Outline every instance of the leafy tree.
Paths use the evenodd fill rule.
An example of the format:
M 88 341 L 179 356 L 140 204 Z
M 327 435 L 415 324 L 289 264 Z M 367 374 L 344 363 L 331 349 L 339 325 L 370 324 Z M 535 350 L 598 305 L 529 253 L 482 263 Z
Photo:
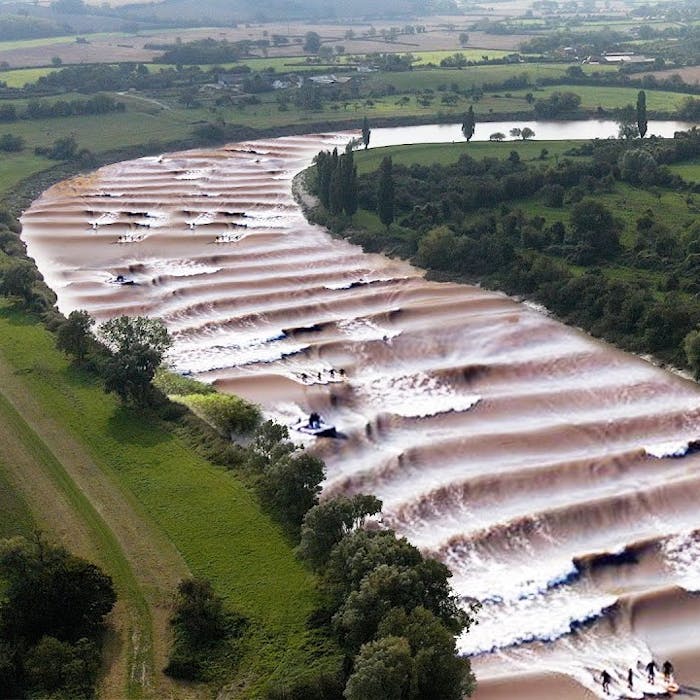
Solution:
M 311 508 L 304 516 L 301 531 L 301 540 L 297 552 L 313 569 L 320 570 L 327 564 L 333 547 L 341 541 L 344 536 L 362 526 L 366 517 L 380 512 L 382 505 L 381 501 L 372 495 L 357 494 L 349 498 L 341 496 L 323 502 Z
M 34 697 L 63 697 L 87 700 L 94 697 L 94 685 L 100 665 L 100 656 L 96 644 L 86 639 L 81 639 L 75 644 L 60 641 L 54 637 L 44 636 L 39 643 L 28 652 L 24 664 L 26 683 Z
M 462 126 L 462 132 L 468 143 L 474 135 L 476 122 L 473 107 L 470 105 L 464 119 Z
M 489 140 L 491 141 L 500 142 L 504 141 L 506 137 L 504 136 L 506 135 L 501 132 L 494 132 L 489 136 Z
M 465 32 L 461 32 L 459 35 L 459 42 L 462 47 L 466 46 L 468 44 L 469 40 L 469 34 Z
M 0 273 L 0 293 L 4 296 L 18 297 L 26 302 L 31 301 L 33 285 L 37 278 L 35 269 L 30 263 L 24 260 L 11 260 L 7 266 Z
M 636 106 L 636 122 L 640 138 L 644 138 L 647 132 L 648 126 L 647 118 L 646 95 L 642 89 L 638 94 Z
M 253 468 L 257 471 L 261 471 L 278 461 L 287 458 L 295 449 L 294 444 L 289 441 L 289 432 L 286 426 L 270 421 L 266 421 L 256 429 L 253 441 L 250 446 L 251 459 Z
M 102 630 L 104 617 L 111 611 L 116 599 L 111 579 L 95 566 L 68 553 L 65 549 L 47 543 L 38 535 L 30 544 L 21 537 L 6 541 L 0 548 L 0 576 L 5 583 L 3 599 L 0 605 L 0 638 L 30 645 L 36 644 L 44 636 L 54 637 L 59 640 L 73 643 L 84 637 L 93 637 Z
M 512 138 L 520 138 L 522 133 L 521 129 L 517 127 L 515 127 L 510 129 L 509 134 Z
M 421 238 L 416 255 L 416 260 L 417 264 L 423 267 L 435 269 L 450 269 L 454 260 L 454 253 L 457 242 L 454 232 L 447 225 L 441 225 L 430 230 Z
M 392 161 L 391 157 L 387 156 L 382 161 L 380 165 L 377 195 L 377 209 L 380 220 L 388 229 L 391 224 L 394 220 L 394 182 L 392 168 Z
M 658 165 L 652 154 L 642 148 L 628 148 L 623 154 L 619 161 L 620 167 L 620 176 L 622 180 L 633 184 L 652 185 L 656 181 L 658 170 Z
M 78 144 L 76 140 L 73 136 L 61 137 L 55 141 L 48 154 L 48 157 L 55 160 L 73 160 L 76 156 L 78 152 Z
M 344 694 L 345 700 L 402 700 L 407 697 L 411 679 L 412 662 L 410 648 L 406 638 L 388 636 L 369 643 L 364 646 L 355 660 L 353 674 L 349 677 Z
M 609 209 L 595 199 L 585 199 L 575 205 L 571 213 L 571 234 L 572 242 L 584 248 L 585 255 L 581 262 L 587 262 L 616 255 L 619 249 L 619 226 Z
M 523 141 L 533 138 L 535 136 L 535 132 L 529 127 L 524 127 L 521 132 L 521 137 Z
M 175 640 L 164 672 L 172 677 L 190 680 L 207 680 L 207 665 L 213 656 L 226 651 L 227 642 L 242 636 L 247 621 L 242 616 L 225 611 L 223 599 L 214 592 L 210 582 L 204 579 L 190 578 L 182 580 L 178 585 L 175 610 L 170 622 L 174 632 Z
M 73 310 L 65 321 L 60 324 L 56 331 L 56 345 L 58 349 L 72 356 L 79 362 L 84 361 L 88 353 L 93 347 L 95 343 L 95 339 L 91 329 L 95 322 L 86 310 Z
M 368 120 L 366 116 L 363 118 L 362 131 L 362 142 L 366 151 L 370 142 L 371 129 L 370 129 Z
M 190 645 L 207 646 L 225 637 L 228 630 L 228 620 L 223 604 L 223 599 L 215 593 L 210 582 L 204 579 L 190 578 L 182 580 L 178 585 L 176 608 L 170 623 L 177 629 L 177 635 L 184 637 Z
M 116 392 L 123 401 L 143 406 L 149 403 L 152 395 L 150 383 L 163 360 L 165 353 L 172 343 L 163 321 L 141 317 L 122 316 L 106 322 L 100 326 L 100 332 L 112 353 L 105 363 L 103 370 L 107 392 Z
M 423 607 L 418 607 L 408 613 L 399 608 L 392 609 L 380 624 L 377 637 L 381 638 L 392 637 L 404 638 L 409 644 L 412 656 L 411 683 L 409 697 L 418 700 L 431 700 L 436 697 L 445 700 L 459 700 L 471 694 L 475 686 L 475 681 L 468 659 L 458 656 L 456 648 L 455 638 L 434 615 Z
M 307 453 L 301 453 L 272 463 L 265 471 L 259 483 L 259 491 L 264 502 L 290 531 L 298 534 L 300 526 L 307 511 L 318 503 L 318 496 L 321 490 L 321 483 L 325 475 L 325 466 L 322 460 Z
M 23 150 L 25 145 L 25 141 L 23 137 L 10 134 L 5 134 L 0 137 L 0 151 L 7 152 L 18 152 Z
M 683 343 L 687 364 L 693 372 L 696 379 L 700 379 L 700 331 L 694 330 L 689 333 L 686 336 Z
M 305 40 L 303 46 L 303 50 L 308 53 L 317 54 L 321 47 L 321 38 L 319 34 L 313 31 L 308 31 L 305 36 Z
M 381 564 L 396 565 L 402 567 L 410 567 L 418 565 L 422 560 L 421 552 L 404 538 L 397 538 L 393 531 L 370 532 L 362 528 L 348 534 L 332 549 L 325 574 L 325 580 L 335 599 L 340 602 L 352 591 L 358 588 L 365 576 Z

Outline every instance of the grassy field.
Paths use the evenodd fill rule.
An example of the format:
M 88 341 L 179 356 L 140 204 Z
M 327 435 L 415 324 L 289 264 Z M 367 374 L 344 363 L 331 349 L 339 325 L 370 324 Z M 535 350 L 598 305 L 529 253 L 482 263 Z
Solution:
M 600 106 L 606 109 L 614 109 L 636 104 L 637 97 L 639 92 L 638 88 L 631 88 L 596 86 L 564 85 L 558 85 L 545 88 L 539 88 L 534 91 L 530 90 L 513 91 L 511 94 L 524 97 L 527 92 L 532 92 L 536 99 L 541 99 L 545 98 L 554 92 L 572 92 L 578 94 L 581 98 L 581 107 L 586 110 L 593 110 Z M 646 90 L 647 104 L 647 109 L 651 111 L 672 111 L 678 108 L 688 98 L 688 94 L 659 90 Z
M 39 78 L 58 70 L 58 68 L 48 67 L 43 67 L 39 68 L 25 68 L 21 69 L 0 71 L 0 82 L 5 82 L 8 87 L 21 88 L 30 83 L 36 82 Z
M 21 535 L 26 536 L 30 535 L 35 526 L 29 506 L 21 491 L 8 477 L 8 466 L 5 459 L 0 459 L 0 539 Z
M 517 152 L 522 160 L 538 160 L 543 148 L 548 150 L 549 161 L 582 142 L 572 141 L 509 141 L 501 143 L 485 142 L 430 144 L 416 144 L 373 149 L 355 152 L 355 160 L 360 174 L 376 170 L 384 157 L 390 155 L 394 163 L 406 165 L 417 163 L 428 165 L 435 163 L 444 165 L 456 162 L 461 155 L 466 154 L 478 159 L 486 157 L 506 158 L 512 150 Z
M 235 608 L 250 619 L 248 642 L 237 674 L 247 688 L 241 697 L 258 697 L 266 681 L 287 681 L 294 672 L 301 673 L 335 659 L 325 643 L 306 629 L 305 622 L 315 603 L 313 580 L 295 558 L 282 532 L 262 512 L 248 490 L 231 474 L 208 465 L 164 426 L 120 406 L 112 396 L 106 396 L 93 379 L 74 370 L 53 347 L 52 337 L 37 323 L 27 322 L 22 315 L 4 306 L 0 319 L 0 357 L 25 391 L 52 422 L 90 456 L 102 480 L 123 495 L 125 502 L 144 518 L 156 543 L 163 537 L 179 552 L 191 572 L 211 579 L 217 591 Z M 58 470 L 48 453 L 33 466 L 40 472 Z M 72 506 L 83 517 L 91 507 L 84 493 Z M 111 572 L 118 569 L 119 553 L 108 550 L 105 559 Z M 143 557 L 136 559 L 135 576 L 140 576 L 139 565 L 148 565 Z M 80 489 L 66 482 L 67 492 Z M 153 593 L 162 600 L 163 590 Z
M 700 182 L 700 157 L 683 163 L 669 165 L 671 171 L 682 177 L 685 181 L 696 183 Z

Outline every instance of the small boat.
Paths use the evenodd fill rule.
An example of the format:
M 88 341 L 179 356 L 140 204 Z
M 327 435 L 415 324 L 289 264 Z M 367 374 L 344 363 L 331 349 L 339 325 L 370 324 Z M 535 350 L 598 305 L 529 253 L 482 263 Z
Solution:
M 113 283 L 118 284 L 123 286 L 130 285 L 134 285 L 135 283 L 133 279 L 126 277 L 122 275 L 118 275 L 110 281 Z
M 337 437 L 336 426 L 325 422 L 323 418 L 318 413 L 312 412 L 307 420 L 301 420 L 296 424 L 292 426 L 294 430 L 317 437 Z

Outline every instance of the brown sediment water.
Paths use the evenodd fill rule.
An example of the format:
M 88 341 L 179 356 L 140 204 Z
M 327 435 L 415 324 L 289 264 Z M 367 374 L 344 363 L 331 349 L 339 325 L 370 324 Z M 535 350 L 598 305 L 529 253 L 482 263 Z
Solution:
M 700 515 L 700 457 L 691 447 L 700 437 L 700 390 L 692 383 L 597 341 L 506 295 L 472 286 L 426 281 L 421 271 L 404 262 L 366 253 L 307 222 L 291 195 L 291 179 L 322 148 L 345 145 L 348 133 L 272 139 L 122 162 L 51 187 L 22 215 L 23 238 L 65 313 L 82 307 L 100 320 L 126 313 L 162 317 L 175 337 L 171 361 L 177 369 L 263 404 L 269 414 L 289 424 L 315 409 L 340 429 L 342 438 L 314 443 L 329 467 L 325 493 L 374 492 L 384 500 L 383 521 L 450 566 L 458 594 L 483 603 L 479 624 L 460 640 L 460 648 L 474 659 L 483 697 L 586 697 L 603 694 L 598 679 L 604 667 L 612 674 L 615 697 L 662 694 L 661 684 L 647 684 L 640 669 L 653 655 L 676 654 L 685 669 L 700 668 L 697 631 L 700 618 Z M 635 671 L 634 691 L 626 690 L 627 668 Z M 135 284 L 116 284 L 118 274 Z

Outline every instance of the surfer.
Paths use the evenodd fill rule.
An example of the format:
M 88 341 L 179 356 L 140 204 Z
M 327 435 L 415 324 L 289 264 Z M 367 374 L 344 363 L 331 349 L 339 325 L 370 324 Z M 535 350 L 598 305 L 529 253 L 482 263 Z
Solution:
M 647 678 L 649 683 L 654 684 L 655 682 L 655 673 L 657 666 L 653 659 L 645 666 L 647 673 Z
M 670 684 L 673 674 L 674 668 L 672 664 L 668 659 L 663 664 L 662 668 L 665 682 Z
M 628 688 L 629 690 L 633 690 L 633 681 L 634 683 L 633 674 L 633 669 L 629 667 L 628 674 Z
M 612 679 L 611 675 L 606 671 L 608 670 L 603 670 L 601 676 L 603 691 L 608 695 L 610 691 L 609 686 Z

